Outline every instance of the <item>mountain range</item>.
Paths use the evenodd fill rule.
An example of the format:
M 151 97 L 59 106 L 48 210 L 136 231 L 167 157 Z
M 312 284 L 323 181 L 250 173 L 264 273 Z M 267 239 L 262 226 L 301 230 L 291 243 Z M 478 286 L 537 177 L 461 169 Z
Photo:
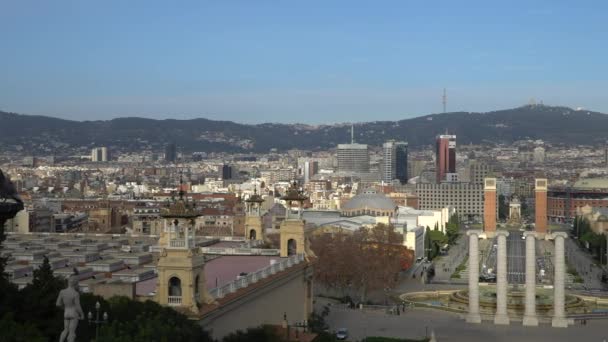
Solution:
M 288 124 L 268 123 L 251 125 L 205 119 L 177 120 L 172 119 L 158 120 L 134 117 L 130 117 L 101 121 L 73 121 L 44 116 L 24 115 L 0 111 L 0 147 L 11 150 L 16 147 L 34 152 L 59 154 L 67 148 L 86 148 L 96 146 L 109 146 L 122 151 L 135 151 L 148 148 L 162 149 L 165 144 L 175 142 L 183 152 L 266 152 L 273 148 L 280 151 L 295 148 L 313 150 L 333 148 L 338 144 L 350 142 L 350 123 L 327 125 Z M 608 125 L 608 115 L 592 111 L 542 105 L 528 105 L 516 108 L 483 113 L 457 112 L 428 115 L 396 121 L 379 121 L 354 123 L 355 142 L 379 146 L 388 139 L 404 140 L 414 147 L 433 144 L 435 135 L 446 132 L 457 135 L 458 144 L 507 143 L 525 139 L 541 139 L 547 143 L 599 145 L 605 144 Z

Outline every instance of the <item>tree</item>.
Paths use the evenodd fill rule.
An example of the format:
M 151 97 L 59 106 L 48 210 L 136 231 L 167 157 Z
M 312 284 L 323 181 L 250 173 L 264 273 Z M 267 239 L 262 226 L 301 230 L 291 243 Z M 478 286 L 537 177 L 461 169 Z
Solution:
M 284 340 L 278 336 L 276 331 L 273 327 L 269 326 L 261 326 L 254 328 L 250 328 L 245 331 L 240 330 L 230 334 L 224 337 L 222 341 L 225 342 L 254 342 L 261 341 L 276 342 L 280 342 Z
M 446 225 L 446 234 L 448 242 L 449 243 L 451 244 L 458 238 L 460 229 L 460 222 L 459 217 L 457 213 L 453 213 L 448 220 L 447 224 Z
M 107 311 L 110 315 L 109 323 L 100 328 L 99 342 L 111 341 L 122 342 L 167 341 L 212 341 L 209 335 L 194 321 L 188 319 L 188 317 L 170 308 L 162 306 L 152 301 L 140 302 L 132 300 L 126 297 L 113 297 L 106 301 L 99 297 L 88 295 L 82 297 L 83 309 L 87 307 L 92 308 L 95 301 L 99 301 L 101 305 L 101 311 Z M 90 334 L 94 331 L 90 330 L 83 333 Z
M 318 259 L 315 269 L 315 277 L 317 281 L 331 288 L 335 288 L 344 291 L 349 290 L 356 291 L 361 302 L 365 302 L 367 295 L 370 291 L 392 288 L 396 284 L 398 274 L 404 263 L 408 263 L 413 257 L 402 242 L 403 236 L 395 231 L 392 226 L 379 224 L 371 228 L 362 228 L 350 234 L 340 233 L 333 235 L 323 235 L 315 237 L 311 240 L 311 245 Z
M 14 320 L 13 314 L 9 313 L 4 315 L 0 321 L 0 331 L 2 335 L 2 342 L 44 342 L 48 340 L 33 324 L 27 322 L 22 324 L 19 323 Z
M 62 278 L 54 277 L 48 258 L 45 257 L 41 266 L 33 272 L 33 278 L 32 282 L 19 292 L 19 309 L 15 314 L 16 320 L 20 322 L 31 322 L 36 325 L 40 332 L 45 336 L 51 337 L 53 339 L 58 338 L 63 328 L 63 312 L 55 307 L 56 300 L 58 294 L 65 286 L 65 282 Z

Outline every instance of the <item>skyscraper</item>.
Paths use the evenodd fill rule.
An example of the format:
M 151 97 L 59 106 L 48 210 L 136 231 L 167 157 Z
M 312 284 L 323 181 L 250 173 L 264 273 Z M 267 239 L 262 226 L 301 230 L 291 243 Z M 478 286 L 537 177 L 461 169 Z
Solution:
M 338 166 L 338 171 L 352 173 L 369 173 L 369 158 L 368 145 L 364 144 L 358 144 L 354 143 L 354 128 L 351 127 L 351 144 L 339 144 L 337 152 Z
M 456 135 L 438 135 L 436 138 L 436 179 L 437 183 L 445 181 L 449 178 L 454 180 L 454 177 L 447 177 L 448 174 L 456 174 Z
M 98 148 L 93 148 L 91 151 L 91 161 L 96 162 L 107 162 L 108 160 L 108 154 L 107 147 L 96 147 Z
M 232 167 L 226 164 L 225 164 L 223 165 L 222 166 L 222 179 L 225 180 L 232 179 Z
M 304 176 L 304 181 L 305 183 L 309 183 L 312 177 L 318 173 L 318 165 L 319 165 L 318 161 L 306 161 L 304 164 L 304 168 L 303 172 Z
M 383 181 L 389 183 L 398 178 L 401 184 L 406 184 L 408 179 L 407 170 L 407 166 L 408 146 L 407 142 L 398 142 L 391 140 L 383 144 L 382 178 Z
M 170 163 L 174 163 L 176 161 L 177 157 L 176 144 L 174 143 L 169 143 L 171 144 L 167 144 L 165 148 L 165 161 Z
M 396 177 L 400 182 L 402 184 L 406 184 L 409 178 L 408 171 L 408 142 L 395 142 L 396 150 Z
M 391 140 L 383 144 L 383 152 L 382 171 L 381 169 L 382 175 L 382 181 L 388 183 L 392 182 L 392 181 L 396 176 L 396 150 L 395 141 Z
M 365 144 L 339 144 L 337 153 L 338 165 L 338 170 L 342 172 L 361 173 L 365 173 L 369 172 L 369 157 L 368 146 Z

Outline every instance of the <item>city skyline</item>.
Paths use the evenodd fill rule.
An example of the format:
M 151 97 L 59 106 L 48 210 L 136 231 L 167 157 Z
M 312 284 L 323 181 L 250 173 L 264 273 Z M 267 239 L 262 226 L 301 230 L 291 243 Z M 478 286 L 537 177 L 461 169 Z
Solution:
M 589 108 L 608 113 L 602 91 L 608 83 L 601 59 L 607 48 L 601 44 L 603 3 L 575 8 L 547 1 L 499 5 L 470 0 L 464 4 L 437 3 L 432 6 L 389 2 L 380 5 L 356 6 L 349 3 L 290 5 L 239 2 L 235 4 L 184 3 L 180 6 L 167 7 L 153 2 L 125 4 L 114 2 L 99 4 L 59 2 L 44 4 L 29 2 L 9 3 L 4 6 L 0 35 L 7 51 L 0 66 L 5 81 L 0 87 L 0 109 L 7 111 L 82 120 L 91 120 L 130 116 L 182 119 L 200 117 L 248 123 L 271 122 L 325 123 L 401 119 L 442 111 L 443 88 L 447 88 L 447 111 L 483 112 L 519 106 L 534 98 L 547 104 Z

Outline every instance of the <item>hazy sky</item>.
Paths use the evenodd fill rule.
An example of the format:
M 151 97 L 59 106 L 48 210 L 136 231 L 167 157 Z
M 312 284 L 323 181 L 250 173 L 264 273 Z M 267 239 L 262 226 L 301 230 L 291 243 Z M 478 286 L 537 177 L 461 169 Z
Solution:
M 442 88 L 448 88 L 448 111 L 487 111 L 519 106 L 534 98 L 547 104 L 583 107 L 608 113 L 608 1 L 436 1 L 310 1 L 219 0 L 215 1 L 53 0 L 0 0 L 0 110 L 84 120 L 131 116 L 158 118 L 182 118 L 203 117 L 244 122 L 294 122 L 321 123 L 401 119 L 441 111 Z

